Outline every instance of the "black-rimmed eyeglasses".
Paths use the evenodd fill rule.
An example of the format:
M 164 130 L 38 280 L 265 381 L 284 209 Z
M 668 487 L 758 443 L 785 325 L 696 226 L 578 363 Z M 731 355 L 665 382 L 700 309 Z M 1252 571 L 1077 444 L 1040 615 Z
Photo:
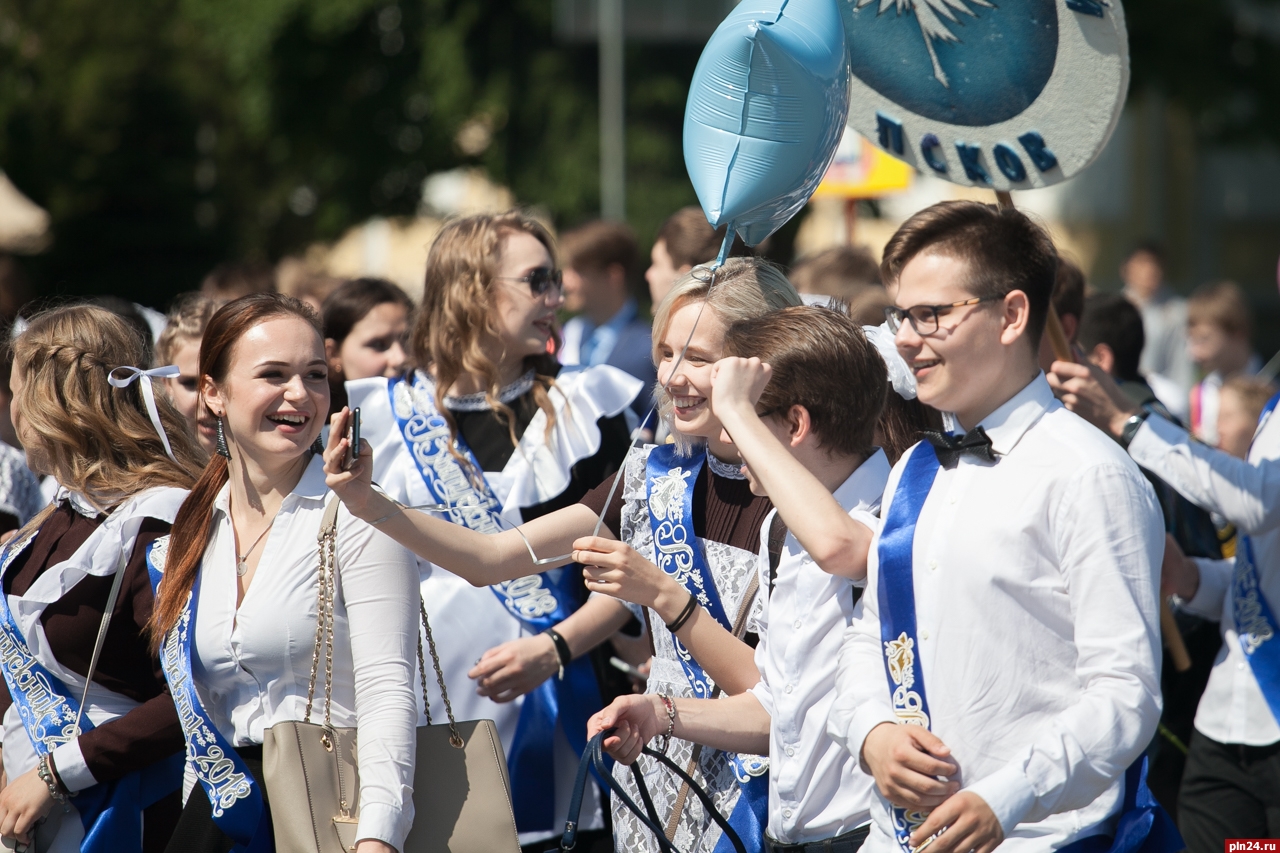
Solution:
M 888 327 L 895 335 L 900 329 L 904 321 L 908 321 L 919 336 L 926 337 L 937 332 L 939 327 L 939 316 L 955 308 L 976 305 L 984 302 L 1004 299 L 1007 294 L 996 294 L 987 296 L 977 297 L 948 304 L 930 305 L 919 305 L 904 309 L 893 306 L 886 307 L 884 311 Z
M 563 275 L 561 270 L 547 267 L 540 267 L 532 270 L 523 277 L 512 277 L 498 276 L 499 279 L 526 283 L 535 298 L 542 296 L 554 287 L 558 292 L 563 292 Z

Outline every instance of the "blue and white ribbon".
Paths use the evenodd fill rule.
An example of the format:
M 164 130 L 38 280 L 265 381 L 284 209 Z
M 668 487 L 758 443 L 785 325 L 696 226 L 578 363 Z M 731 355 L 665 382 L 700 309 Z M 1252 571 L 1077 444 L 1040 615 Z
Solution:
M 272 853 L 274 846 L 270 817 L 257 782 L 238 754 L 214 726 L 198 695 L 192 673 L 192 640 L 199 597 L 200 581 L 198 574 L 178 623 L 165 635 L 160 652 L 161 662 L 186 740 L 186 764 L 201 785 L 211 804 L 212 819 L 219 829 L 236 843 L 234 850 L 249 853 Z M 166 535 L 156 540 L 147 549 L 147 566 L 152 587 L 157 595 L 162 581 L 169 539 Z
M 586 747 L 586 720 L 603 705 L 590 659 L 582 657 L 566 666 L 563 679 L 549 680 L 524 696 L 508 763 L 512 781 L 514 813 L 520 833 L 555 829 L 554 786 L 545 783 L 554 766 L 553 737 L 557 722 L 579 756 Z M 419 373 L 411 384 L 400 378 L 388 382 L 391 408 L 407 450 L 425 485 L 446 518 L 469 529 L 488 534 L 505 530 L 501 507 L 472 452 L 460 438 L 454 440 L 447 422 L 438 410 L 431 387 Z M 531 633 L 538 633 L 566 619 L 577 609 L 573 569 L 563 568 L 489 586 L 511 616 Z
M 73 693 L 34 656 L 11 613 L 7 596 L 0 589 L 0 669 L 37 756 L 42 757 L 95 727 L 88 716 L 81 717 L 79 704 Z M 119 851 L 140 851 L 142 847 L 142 810 L 181 787 L 182 773 L 180 756 L 174 756 L 111 782 L 101 783 L 71 795 L 85 833 L 80 848 L 85 853 L 115 853 Z M 0 562 L 0 578 L 6 573 L 13 561 L 35 537 L 35 532 L 9 544 Z
M 885 670 L 893 709 L 900 723 L 930 727 L 930 716 L 922 671 L 917 660 L 918 645 L 913 576 L 913 546 L 918 518 L 941 466 L 933 447 L 922 441 L 913 451 L 902 474 L 881 533 L 879 547 L 878 602 Z M 909 837 L 927 818 L 928 812 L 892 806 L 891 813 L 894 835 L 899 847 L 907 853 L 914 849 Z
M 1278 630 L 1275 616 L 1260 586 L 1260 581 L 1250 536 L 1240 535 L 1237 548 L 1232 581 L 1232 599 L 1233 615 L 1239 643 L 1274 718 L 1280 722 L 1280 642 L 1274 641 Z M 1280 393 L 1269 399 L 1260 416 L 1255 436 L 1260 432 L 1280 402 Z
M 694 531 L 693 504 L 695 486 L 706 459 L 706 449 L 700 449 L 691 456 L 682 456 L 676 445 L 655 446 L 646 461 L 647 498 L 657 566 L 666 574 L 679 582 L 729 632 L 734 627 L 725 610 L 704 552 Z M 762 850 L 764 833 L 768 820 L 768 762 L 760 757 L 726 753 L 742 793 L 728 820 L 750 851 Z M 714 688 L 704 670 L 679 639 L 673 633 L 671 639 L 680 663 L 695 697 L 710 698 Z M 723 853 L 733 849 L 727 837 L 722 835 L 714 853 Z
M 160 419 L 155 399 L 152 378 L 168 378 L 180 375 L 180 369 L 175 364 L 146 370 L 131 366 L 123 366 L 115 368 L 108 374 L 109 385 L 116 388 L 125 388 L 136 380 L 140 380 L 142 395 L 150 421 L 160 438 L 166 453 L 170 459 L 176 462 L 167 434 Z M 116 374 L 122 371 L 127 372 L 125 378 L 118 378 Z

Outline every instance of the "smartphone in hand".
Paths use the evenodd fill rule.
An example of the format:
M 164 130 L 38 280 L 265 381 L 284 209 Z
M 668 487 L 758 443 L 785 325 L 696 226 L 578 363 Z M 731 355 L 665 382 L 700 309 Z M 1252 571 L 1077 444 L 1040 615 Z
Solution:
M 350 426 L 348 433 L 349 445 L 346 462 L 346 469 L 350 468 L 358 458 L 361 439 L 361 409 L 358 407 L 352 411 Z

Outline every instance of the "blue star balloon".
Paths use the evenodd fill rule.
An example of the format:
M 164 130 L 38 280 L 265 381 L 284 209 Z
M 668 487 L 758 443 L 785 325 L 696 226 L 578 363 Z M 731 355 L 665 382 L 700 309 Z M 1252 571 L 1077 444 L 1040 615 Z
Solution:
M 689 175 L 708 221 L 715 227 L 729 223 L 725 246 L 730 246 L 735 230 L 748 245 L 756 245 L 775 231 L 804 206 L 828 169 L 845 126 L 849 104 L 850 66 L 838 0 L 743 0 L 714 32 L 700 58 L 691 83 L 684 124 L 684 154 Z

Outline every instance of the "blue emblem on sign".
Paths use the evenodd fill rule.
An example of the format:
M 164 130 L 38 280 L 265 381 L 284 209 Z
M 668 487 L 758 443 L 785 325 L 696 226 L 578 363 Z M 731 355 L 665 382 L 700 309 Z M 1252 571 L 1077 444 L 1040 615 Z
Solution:
M 1018 116 L 1037 99 L 1053 73 L 1058 45 L 1058 19 L 1055 0 L 1000 0 L 999 5 L 983 0 L 853 0 L 845 5 L 853 75 L 880 94 L 924 117 L 955 125 L 988 126 Z
M 892 156 L 898 157 L 922 172 L 959 184 L 1002 190 L 1042 188 L 1074 176 L 1096 159 L 1118 122 L 1129 82 L 1127 37 L 1121 0 L 840 0 L 851 65 L 849 126 Z

